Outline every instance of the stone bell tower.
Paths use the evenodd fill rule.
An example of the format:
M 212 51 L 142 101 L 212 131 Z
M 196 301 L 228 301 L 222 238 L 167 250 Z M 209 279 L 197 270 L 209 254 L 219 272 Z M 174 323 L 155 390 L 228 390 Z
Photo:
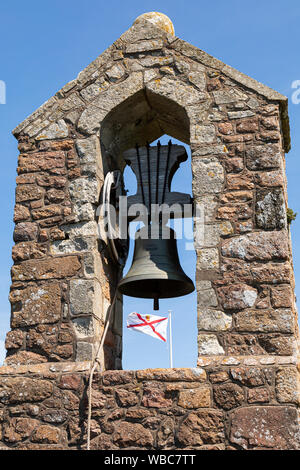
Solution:
M 20 145 L 16 194 L 11 300 L 11 330 L 6 337 L 7 359 L 0 371 L 0 448 L 31 449 L 86 449 L 89 430 L 91 449 L 299 449 L 298 407 L 299 403 L 298 354 L 299 341 L 292 258 L 287 209 L 285 154 L 290 148 L 287 98 L 176 37 L 170 20 L 160 13 L 148 13 L 138 18 L 130 29 L 73 80 L 68 83 L 13 131 Z M 197 258 L 196 286 L 198 294 L 198 362 L 196 368 L 122 371 L 122 297 L 117 291 L 123 268 L 113 261 L 106 243 L 99 239 L 97 212 L 105 177 L 111 171 L 124 171 L 124 151 L 152 142 L 165 133 L 189 145 L 192 153 L 193 200 L 204 207 L 205 232 L 201 245 L 196 246 Z M 103 344 L 92 384 L 91 421 L 87 420 L 87 383 L 102 338 Z M 114 297 L 114 313 L 105 337 L 103 333 Z

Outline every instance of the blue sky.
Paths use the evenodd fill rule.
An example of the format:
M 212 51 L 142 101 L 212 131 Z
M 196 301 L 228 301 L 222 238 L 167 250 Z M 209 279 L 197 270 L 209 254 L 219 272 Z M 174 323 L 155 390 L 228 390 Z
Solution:
M 2 222 L 0 234 L 0 352 L 9 324 L 10 309 L 8 299 L 10 277 L 15 181 L 18 151 L 16 141 L 10 131 L 100 54 L 131 25 L 137 16 L 148 11 L 161 11 L 170 17 L 174 24 L 176 35 L 243 72 L 289 97 L 289 110 L 291 125 L 292 149 L 287 156 L 287 166 L 289 205 L 299 216 L 292 226 L 292 234 L 297 294 L 300 284 L 300 205 L 298 193 L 300 140 L 300 105 L 292 104 L 292 82 L 300 79 L 299 44 L 300 2 L 296 0 L 269 0 L 246 2 L 234 0 L 207 2 L 191 0 L 185 3 L 181 0 L 153 1 L 133 0 L 87 1 L 69 0 L 19 1 L 10 2 L 6 0 L 1 2 L 0 11 L 0 80 L 5 81 L 7 91 L 6 104 L 0 104 L 0 136 L 1 146 L 0 199 Z M 196 356 L 196 299 L 193 295 L 175 300 L 161 302 L 160 314 L 165 314 L 168 308 L 173 309 L 174 341 L 174 366 L 195 366 Z M 124 368 L 168 367 L 168 353 L 166 345 L 148 336 L 126 331 L 124 341 Z M 174 189 L 185 191 L 190 184 L 188 164 L 183 165 L 174 181 Z M 142 302 L 127 298 L 124 310 L 125 316 L 133 310 L 141 309 L 141 313 L 151 313 L 151 301 Z M 193 275 L 195 261 L 191 253 L 180 257 L 183 267 L 189 275 Z

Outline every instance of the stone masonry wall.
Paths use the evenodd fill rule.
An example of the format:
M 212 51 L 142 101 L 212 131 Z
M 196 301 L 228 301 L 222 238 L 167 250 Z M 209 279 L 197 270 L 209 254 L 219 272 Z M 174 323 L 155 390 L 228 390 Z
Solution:
M 269 354 L 289 356 L 296 354 L 298 337 L 291 252 L 286 213 L 287 203 L 284 150 L 289 148 L 285 98 L 181 40 L 164 32 L 145 20 L 128 31 L 97 59 L 14 131 L 19 141 L 20 154 L 17 179 L 13 257 L 15 264 L 12 269 L 12 331 L 7 335 L 8 362 L 74 361 L 93 358 L 106 315 L 121 275 L 98 236 L 96 212 L 104 176 L 108 170 L 123 168 L 122 152 L 137 142 L 141 146 L 165 133 L 181 139 L 192 147 L 193 200 L 204 208 L 205 222 L 204 242 L 197 246 L 198 336 L 199 357 L 217 354 Z M 120 297 L 114 324 L 107 337 L 105 368 L 121 368 L 122 305 Z
M 98 165 L 91 165 L 89 159 L 95 159 L 99 145 L 94 139 L 76 140 L 76 147 L 73 139 L 49 140 L 42 138 L 35 142 L 22 142 L 18 145 L 21 152 L 19 159 L 14 220 L 15 224 L 13 253 L 12 286 L 10 297 L 12 306 L 11 325 L 12 330 L 7 334 L 6 345 L 9 356 L 6 363 L 38 363 L 48 361 L 78 361 L 90 359 L 103 329 L 104 320 L 116 286 L 119 274 L 109 261 L 107 250 L 98 240 L 95 212 L 103 179 L 99 158 Z M 105 351 L 105 363 L 107 368 L 121 368 L 121 298 L 116 303 L 115 324 L 107 337 Z
M 241 362 L 232 364 L 216 359 L 205 367 L 188 369 L 151 369 L 135 371 L 108 371 L 94 376 L 92 399 L 91 450 L 140 449 L 184 449 L 207 450 L 263 449 L 276 450 L 299 449 L 299 440 L 297 420 L 296 367 L 292 364 L 262 362 L 252 365 Z M 29 366 L 19 366 L 18 370 L 11 367 L 1 368 L 0 397 L 0 448 L 22 450 L 77 450 L 86 448 L 87 430 L 87 386 L 89 363 L 45 364 Z

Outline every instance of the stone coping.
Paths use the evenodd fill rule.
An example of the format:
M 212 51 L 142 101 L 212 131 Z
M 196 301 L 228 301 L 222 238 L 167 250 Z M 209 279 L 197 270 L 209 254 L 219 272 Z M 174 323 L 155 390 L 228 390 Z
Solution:
M 201 377 L 203 368 L 210 366 L 232 366 L 241 365 L 245 366 L 288 365 L 300 365 L 300 356 L 271 356 L 260 356 L 204 356 L 198 359 L 197 367 L 183 368 L 161 368 L 133 370 L 107 370 L 102 373 L 113 373 L 117 375 L 127 373 L 136 374 L 137 378 L 151 380 L 166 380 L 168 376 L 172 380 L 194 380 Z M 0 367 L 0 376 L 30 374 L 48 374 L 87 373 L 91 370 L 93 363 L 90 361 L 82 362 L 46 363 L 8 366 L 4 365 Z

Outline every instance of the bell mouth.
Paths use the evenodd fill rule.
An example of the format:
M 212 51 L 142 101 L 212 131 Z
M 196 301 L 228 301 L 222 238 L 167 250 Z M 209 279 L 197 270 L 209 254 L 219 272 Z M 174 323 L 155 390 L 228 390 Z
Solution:
M 183 296 L 192 293 L 195 289 L 193 282 L 186 276 L 186 280 L 183 282 L 182 278 L 177 280 L 168 278 L 162 279 L 153 279 L 153 276 L 145 274 L 142 281 L 139 276 L 132 276 L 130 279 L 130 283 L 124 283 L 120 282 L 119 286 L 119 290 L 122 294 L 127 295 L 132 297 L 153 299 L 158 298 L 163 299 Z M 145 285 L 145 280 L 147 281 Z

